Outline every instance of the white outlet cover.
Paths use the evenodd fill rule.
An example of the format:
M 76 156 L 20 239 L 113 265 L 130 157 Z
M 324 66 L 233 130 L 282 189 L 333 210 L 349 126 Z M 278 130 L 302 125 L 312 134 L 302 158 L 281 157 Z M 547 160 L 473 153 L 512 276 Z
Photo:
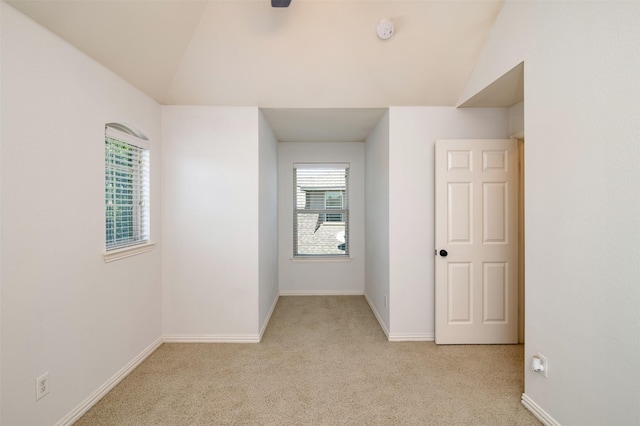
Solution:
M 40 399 L 48 394 L 50 390 L 48 372 L 36 378 L 36 400 Z
M 534 358 L 538 358 L 540 361 L 541 366 L 542 365 L 543 369 L 542 371 L 536 372 L 546 378 L 548 377 L 548 370 L 549 368 L 547 358 L 543 355 L 539 353 L 532 358 L 532 370 L 533 368 L 533 362 Z

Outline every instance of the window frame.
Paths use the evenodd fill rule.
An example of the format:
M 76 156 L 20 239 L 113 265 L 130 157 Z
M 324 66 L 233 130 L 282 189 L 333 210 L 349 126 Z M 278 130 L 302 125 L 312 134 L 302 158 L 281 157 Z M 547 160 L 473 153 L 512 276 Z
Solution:
M 105 249 L 103 254 L 105 263 L 150 251 L 155 244 L 150 239 L 150 143 L 144 134 L 126 125 L 115 123 L 110 123 L 105 126 L 105 168 L 104 172 L 105 208 L 104 227 Z M 131 181 L 125 184 L 126 190 L 131 191 L 132 200 L 131 207 L 133 214 L 131 221 L 134 226 L 130 237 L 117 241 L 114 233 L 113 238 L 109 238 L 108 213 L 109 208 L 114 205 L 116 195 L 109 196 L 109 184 L 115 182 L 110 177 L 117 173 L 123 173 L 123 169 L 122 156 L 109 156 L 109 148 L 114 146 L 129 147 L 136 153 L 132 156 L 138 163 L 129 165 L 124 169 L 130 171 Z M 116 203 L 126 208 L 129 203 L 122 204 L 122 198 Z
M 349 179 L 350 163 L 293 163 L 293 260 L 350 260 L 349 230 L 350 226 L 349 215 Z M 344 221 L 344 241 L 341 245 L 337 243 L 336 248 L 343 244 L 344 248 L 343 253 L 300 253 L 299 240 L 299 214 L 319 214 L 316 230 L 321 226 L 327 224 L 338 224 Z M 344 170 L 344 190 L 326 189 L 328 188 L 309 191 L 302 190 L 298 182 L 298 168 L 309 171 L 314 169 L 321 170 Z M 339 192 L 341 195 L 341 207 L 327 206 L 327 193 Z M 310 208 L 314 203 L 309 200 L 307 193 L 312 193 L 323 192 L 322 203 L 323 208 Z M 305 198 L 304 207 L 298 207 L 300 203 L 299 196 L 300 194 L 299 190 L 305 193 Z M 331 220 L 327 220 L 328 215 L 341 215 L 343 220 L 339 221 Z

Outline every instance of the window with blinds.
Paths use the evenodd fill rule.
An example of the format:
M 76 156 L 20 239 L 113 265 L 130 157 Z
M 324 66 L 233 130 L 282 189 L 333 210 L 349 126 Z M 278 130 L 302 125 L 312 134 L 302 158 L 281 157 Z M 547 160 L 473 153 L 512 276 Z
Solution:
M 149 242 L 149 147 L 147 141 L 135 135 L 107 126 L 105 133 L 105 184 L 106 230 L 106 247 L 107 251 Z
M 349 237 L 348 182 L 349 164 L 294 164 L 294 256 L 349 256 Z

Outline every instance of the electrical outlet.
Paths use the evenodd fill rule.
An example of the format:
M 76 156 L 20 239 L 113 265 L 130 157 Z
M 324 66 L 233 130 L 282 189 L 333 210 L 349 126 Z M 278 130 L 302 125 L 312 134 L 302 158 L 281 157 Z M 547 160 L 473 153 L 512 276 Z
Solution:
M 47 372 L 40 376 L 36 380 L 36 400 L 40 399 L 49 393 L 50 389 L 49 380 L 49 373 Z
M 547 359 L 543 354 L 538 353 L 532 357 L 532 363 L 531 367 L 533 371 L 540 374 L 547 379 L 548 376 L 548 370 L 549 368 Z
M 387 307 L 388 305 L 388 300 L 387 295 L 384 295 L 384 306 Z

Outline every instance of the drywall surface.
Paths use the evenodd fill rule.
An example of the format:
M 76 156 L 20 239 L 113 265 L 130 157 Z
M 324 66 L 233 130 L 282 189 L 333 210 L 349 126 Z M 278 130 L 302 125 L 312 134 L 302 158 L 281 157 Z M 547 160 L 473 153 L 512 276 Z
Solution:
M 163 331 L 168 338 L 177 340 L 215 341 L 220 340 L 256 340 L 258 335 L 259 205 L 259 150 L 258 109 L 250 107 L 166 106 L 162 108 L 163 172 L 163 238 L 164 244 L 162 260 L 163 282 Z
M 175 74 L 159 101 L 166 104 L 195 104 L 256 105 L 291 108 L 378 107 L 391 104 L 418 105 L 428 102 L 439 105 L 451 105 L 464 82 L 501 6 L 501 1 L 484 1 L 467 2 L 449 1 L 300 1 L 285 10 L 270 7 L 263 1 L 208 1 L 181 59 L 171 64 Z M 381 43 L 375 34 L 376 23 L 382 18 L 391 16 L 397 19 L 398 30 L 391 43 Z M 190 19 L 186 14 L 177 28 L 175 39 L 181 40 Z M 133 82 L 144 79 L 144 68 L 127 71 Z M 149 43 L 150 55 L 159 53 L 154 43 Z M 431 43 L 436 39 L 449 41 L 449 43 Z
M 364 143 L 360 142 L 341 143 L 337 142 L 280 142 L 279 147 L 279 265 L 280 294 L 311 294 L 315 295 L 326 294 L 364 294 L 364 267 L 365 263 L 364 228 L 365 217 L 364 212 Z M 317 259 L 305 260 L 292 260 L 293 256 L 293 163 L 350 163 L 349 177 L 350 261 Z
M 1 313 L 2 301 L 2 244 L 0 243 L 0 424 L 2 424 L 2 391 L 3 387 L 2 383 L 2 358 L 3 354 L 2 341 L 2 317 Z M 3 224 L 1 219 L 2 205 L 2 173 L 2 133 L 3 135 L 2 126 L 2 103 L 0 99 L 0 241 L 2 240 L 2 232 Z M 2 14 L 4 7 L 0 5 L 0 35 L 2 33 Z M 0 64 L 0 93 L 1 91 L 2 77 L 1 61 Z M 2 37 L 0 36 L 0 59 L 2 56 Z
M 513 136 L 517 135 L 520 136 L 524 134 L 524 101 L 519 103 L 509 108 L 509 135 Z
M 262 112 L 259 112 L 259 311 L 259 327 L 262 332 L 266 326 L 269 316 L 279 295 L 278 274 L 278 143 Z
M 434 147 L 436 139 L 491 139 L 508 137 L 508 108 L 480 108 L 458 109 L 450 107 L 391 107 L 390 112 L 389 151 L 389 236 L 390 340 L 433 340 L 434 336 L 434 166 Z
M 389 189 L 389 112 L 387 111 L 367 138 L 365 145 L 365 207 L 366 211 L 365 220 L 366 243 L 365 280 L 365 295 L 378 319 L 382 324 L 386 334 L 389 333 Z
M 2 18 L 1 178 L 2 328 L 2 420 L 4 426 L 56 424 L 161 337 L 160 216 L 160 107 L 153 101 L 89 58 L 5 4 L 0 2 Z M 151 236 L 158 244 L 152 251 L 106 264 L 103 259 L 105 245 L 104 166 L 104 128 L 110 122 L 128 123 L 145 133 L 151 140 Z M 49 372 L 50 394 L 36 402 L 34 378 Z
M 462 97 L 471 96 L 519 62 L 525 62 L 525 194 L 526 330 L 525 353 L 527 365 L 536 352 L 545 355 L 549 363 L 549 375 L 546 379 L 525 367 L 525 395 L 523 399 L 545 416 L 560 424 L 600 425 L 605 424 L 627 425 L 640 423 L 640 272 L 640 226 L 638 220 L 640 209 L 640 145 L 637 140 L 640 132 L 640 2 L 515 2 L 508 1 L 504 5 Z

